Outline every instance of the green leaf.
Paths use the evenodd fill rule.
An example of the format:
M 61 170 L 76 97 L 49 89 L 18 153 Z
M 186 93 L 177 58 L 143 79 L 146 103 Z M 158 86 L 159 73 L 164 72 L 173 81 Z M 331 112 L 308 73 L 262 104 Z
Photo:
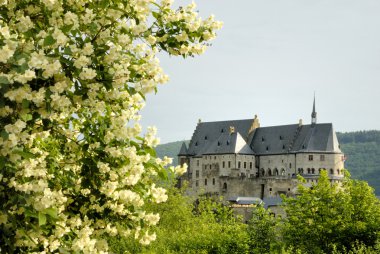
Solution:
M 42 226 L 46 224 L 47 219 L 45 214 L 41 212 L 39 212 L 38 215 L 39 226 Z
M 152 12 L 152 14 L 155 19 L 159 19 L 160 16 L 158 12 Z
M 7 77 L 3 76 L 0 76 L 0 84 L 10 84 L 10 83 Z
M 17 150 L 13 152 L 21 156 L 25 159 L 35 158 L 35 155 L 33 153 L 27 152 L 21 150 Z
M 22 116 L 21 114 L 21 119 L 26 122 L 32 120 L 33 118 L 34 117 L 30 114 L 23 114 Z
M 72 25 L 65 25 L 62 27 L 61 28 L 62 32 L 64 33 L 68 33 L 72 28 L 74 24 L 70 24 Z
M 48 46 L 53 45 L 56 41 L 51 35 L 47 35 L 49 36 L 45 37 L 44 42 L 44 46 Z
M 6 162 L 6 158 L 2 156 L 0 158 L 0 169 L 3 169 L 5 166 Z
M 22 108 L 24 109 L 28 109 L 30 105 L 29 101 L 25 99 L 23 99 L 22 104 Z
M 1 132 L 1 137 L 5 140 L 7 140 L 9 136 L 9 134 L 4 130 L 2 131 Z
M 59 218 L 58 217 L 58 214 L 57 209 L 53 208 L 48 208 L 44 210 L 44 213 L 55 219 Z

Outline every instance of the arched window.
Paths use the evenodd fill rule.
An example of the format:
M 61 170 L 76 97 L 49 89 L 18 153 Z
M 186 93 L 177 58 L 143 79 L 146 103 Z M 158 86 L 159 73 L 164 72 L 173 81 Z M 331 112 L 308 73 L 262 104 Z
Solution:
M 275 175 L 278 176 L 279 174 L 279 172 L 277 168 L 275 170 Z
M 284 176 L 285 174 L 285 169 L 283 167 L 281 170 L 281 175 Z
M 330 175 L 331 173 L 333 176 L 334 172 L 334 171 L 331 167 L 330 171 Z
M 340 174 L 340 170 L 338 168 L 337 170 L 337 174 L 339 175 Z
M 207 179 L 204 180 L 204 185 L 207 186 Z
M 320 175 L 321 171 L 321 168 L 319 168 L 318 172 Z
M 261 171 L 261 175 L 264 176 L 265 175 L 265 171 L 262 167 Z
M 307 171 L 308 174 L 310 174 L 310 168 L 308 168 Z
M 226 181 L 223 185 L 223 189 L 226 190 L 227 190 L 227 185 Z
M 312 174 L 315 174 L 315 170 L 316 169 L 312 168 Z
M 272 174 L 272 173 L 271 169 L 268 169 L 268 176 L 271 176 Z

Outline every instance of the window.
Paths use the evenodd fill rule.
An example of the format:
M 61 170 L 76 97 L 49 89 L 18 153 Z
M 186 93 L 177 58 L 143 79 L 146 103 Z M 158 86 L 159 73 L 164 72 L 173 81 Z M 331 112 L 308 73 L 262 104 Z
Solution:
M 239 160 L 238 164 L 238 168 L 242 167 L 241 166 L 241 162 Z
M 226 144 L 229 145 L 230 143 L 231 142 L 227 140 Z
M 250 169 L 252 169 L 253 164 L 254 163 L 250 162 Z
M 228 161 L 228 168 L 231 168 L 231 161 Z
M 320 155 L 320 161 L 325 161 L 325 155 Z
M 272 173 L 271 169 L 268 169 L 268 176 L 271 176 L 272 174 Z
M 198 142 L 195 142 L 195 146 L 198 146 Z
M 227 183 L 224 183 L 223 185 L 223 189 L 226 190 L 227 190 Z
M 282 149 L 285 149 L 285 145 L 284 146 L 283 144 Z
M 292 164 L 290 162 L 289 164 L 289 168 L 291 169 L 292 168 Z
M 277 168 L 275 170 L 275 175 L 278 176 L 279 174 L 279 172 Z
M 207 186 L 207 177 L 204 181 L 204 185 Z
M 262 136 L 262 142 L 266 141 L 265 140 L 264 136 L 263 138 Z
M 309 161 L 313 161 L 313 155 L 309 155 Z
M 314 168 L 310 169 L 312 170 L 312 174 L 315 174 L 315 169 Z
M 225 161 L 222 162 L 222 167 L 225 168 Z
M 309 174 L 310 174 L 311 171 L 309 167 L 307 170 L 308 175 Z
M 270 188 L 269 191 L 272 191 L 272 188 Z
M 330 169 L 330 174 L 334 174 L 334 170 L 332 169 Z
M 267 152 L 269 150 L 269 146 L 267 146 L 266 149 Z
M 200 181 L 196 180 L 195 185 L 197 188 L 199 186 L 199 182 Z
M 279 136 L 280 140 L 283 140 L 283 136 L 279 135 L 281 136 Z
M 199 176 L 199 170 L 196 170 L 196 178 L 200 177 Z
M 208 138 L 206 135 L 204 139 L 207 140 Z
M 224 131 L 223 127 L 221 130 L 221 133 L 225 132 Z
M 244 163 L 244 168 L 245 170 L 247 165 L 245 161 Z
M 213 178 L 213 185 L 215 185 L 215 178 Z
M 337 170 L 337 174 L 339 175 L 340 174 L 340 170 L 338 168 Z
M 214 156 L 214 160 L 216 160 L 216 156 Z
M 218 141 L 217 145 L 220 146 L 220 142 Z
M 207 165 L 204 165 L 204 169 L 206 170 L 207 169 Z
M 210 166 L 210 171 L 212 168 L 212 164 L 208 165 Z
M 200 162 L 199 164 L 199 160 L 197 160 L 197 166 L 199 166 Z

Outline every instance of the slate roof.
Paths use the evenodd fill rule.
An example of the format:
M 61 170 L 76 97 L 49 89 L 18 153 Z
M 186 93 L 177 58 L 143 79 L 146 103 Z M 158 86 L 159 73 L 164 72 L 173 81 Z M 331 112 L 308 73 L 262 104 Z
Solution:
M 255 204 L 259 205 L 263 203 L 263 202 L 260 198 L 254 197 L 247 197 L 235 196 L 237 197 L 232 197 L 227 200 L 233 203 L 245 205 Z
M 264 204 L 264 208 L 267 209 L 268 209 L 268 207 L 274 206 L 278 206 L 282 205 L 282 198 L 280 197 L 265 197 L 263 200 Z
M 178 154 L 178 156 L 185 155 L 189 154 L 188 153 L 188 150 L 185 142 L 183 142 L 181 146 L 181 148 Z
M 316 124 L 310 125 L 298 125 L 298 124 L 264 127 L 257 128 L 250 144 L 247 144 L 249 130 L 254 119 L 246 119 L 244 120 L 221 121 L 215 122 L 202 122 L 197 125 L 187 150 L 187 155 L 198 156 L 205 154 L 228 154 L 232 153 L 245 154 L 254 154 L 261 155 L 308 152 L 341 153 L 336 135 L 334 131 L 331 123 Z M 229 131 L 231 125 L 236 130 L 231 135 Z
M 253 120 L 251 119 L 247 119 L 245 120 L 219 121 L 215 122 L 202 122 L 198 124 L 194 132 L 188 148 L 188 154 L 196 156 L 200 156 L 206 152 L 210 152 L 209 147 L 215 144 L 213 143 L 217 141 L 219 137 L 221 141 L 227 139 L 223 134 L 229 134 L 229 129 L 231 125 L 235 128 L 235 132 L 244 133 L 248 133 L 251 124 Z
M 293 153 L 298 152 L 317 152 L 340 153 L 339 144 L 331 123 L 325 123 L 327 124 L 303 125 L 299 126 L 298 124 L 257 128 L 252 141 L 251 146 L 256 154 L 264 155 L 265 154 L 280 154 L 289 152 Z
M 240 133 L 235 132 L 233 133 L 221 133 L 221 135 L 213 142 L 209 145 L 207 150 L 203 153 L 206 154 L 249 154 L 253 155 L 254 154 L 252 150 L 241 135 Z
M 298 128 L 298 123 L 293 125 L 289 125 L 266 127 L 262 127 L 257 129 L 255 133 L 252 141 L 251 146 L 256 154 L 274 154 L 287 153 L 291 146 L 291 144 L 294 139 L 296 132 Z

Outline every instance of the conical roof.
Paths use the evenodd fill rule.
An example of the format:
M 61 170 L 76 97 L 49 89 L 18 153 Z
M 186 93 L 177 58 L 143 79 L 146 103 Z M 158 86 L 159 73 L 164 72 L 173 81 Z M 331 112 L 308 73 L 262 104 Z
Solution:
M 183 142 L 181 146 L 181 148 L 179 152 L 178 156 L 184 155 L 188 155 L 188 150 L 185 142 Z

